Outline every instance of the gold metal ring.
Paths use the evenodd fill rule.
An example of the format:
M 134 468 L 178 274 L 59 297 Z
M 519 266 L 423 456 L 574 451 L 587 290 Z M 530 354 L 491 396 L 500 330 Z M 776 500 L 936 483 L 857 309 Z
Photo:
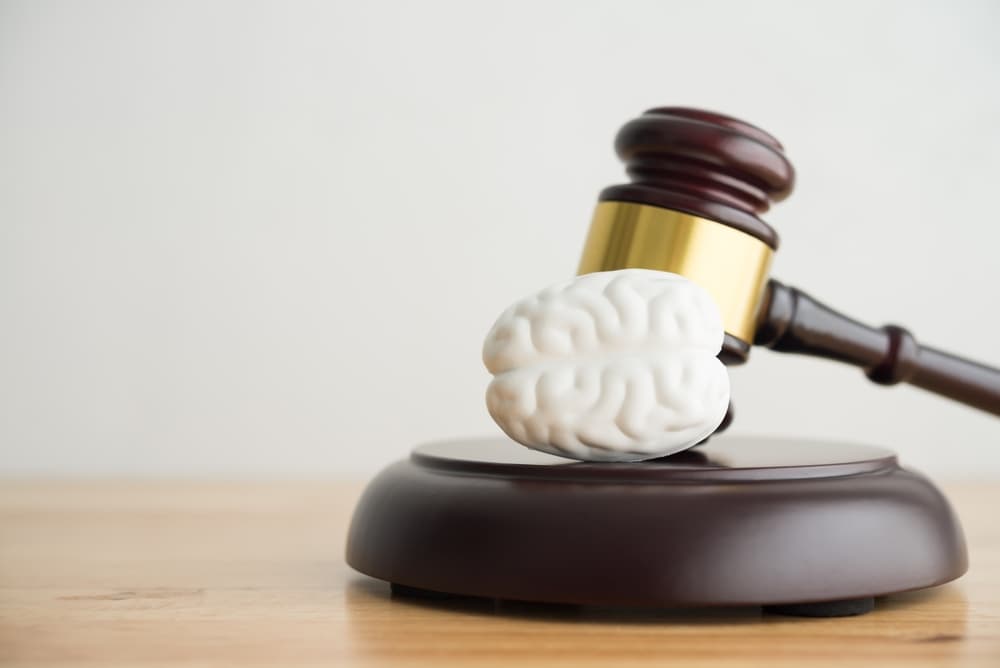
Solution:
M 579 274 L 628 268 L 647 268 L 680 274 L 701 285 L 714 299 L 720 310 L 726 332 L 748 343 L 753 341 L 757 313 L 769 274 L 773 250 L 761 240 L 724 224 L 682 212 L 629 202 L 605 201 L 597 205 L 578 270 Z

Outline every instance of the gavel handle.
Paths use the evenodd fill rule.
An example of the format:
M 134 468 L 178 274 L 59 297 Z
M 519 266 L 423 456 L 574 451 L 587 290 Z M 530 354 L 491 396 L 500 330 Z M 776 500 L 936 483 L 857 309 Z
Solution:
M 861 367 L 872 382 L 887 385 L 905 382 L 999 416 L 1000 412 L 1000 370 L 919 344 L 906 329 L 893 325 L 877 328 L 870 327 L 841 314 L 817 301 L 802 291 L 771 279 L 760 313 L 754 343 L 781 352 L 797 353 L 836 360 Z

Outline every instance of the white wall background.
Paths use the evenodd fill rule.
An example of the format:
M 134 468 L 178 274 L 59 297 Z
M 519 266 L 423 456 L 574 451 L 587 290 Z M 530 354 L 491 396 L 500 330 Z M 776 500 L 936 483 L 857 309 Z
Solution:
M 769 129 L 783 141 L 801 176 L 796 194 L 766 217 L 784 237 L 774 274 L 862 319 L 907 324 L 921 340 L 1000 366 L 1000 213 L 1000 5 L 994 2 L 413 2 L 6 2 L 0 3 L 0 464 L 6 475 L 366 475 L 423 439 L 497 433 L 484 409 L 479 344 L 497 313 L 515 298 L 573 274 L 597 192 L 624 177 L 610 144 L 620 124 L 653 105 L 682 104 L 726 111 Z M 894 446 L 911 463 L 940 476 L 1000 476 L 1000 421 L 914 389 L 874 387 L 856 369 L 761 351 L 733 374 L 740 432 L 839 438 Z

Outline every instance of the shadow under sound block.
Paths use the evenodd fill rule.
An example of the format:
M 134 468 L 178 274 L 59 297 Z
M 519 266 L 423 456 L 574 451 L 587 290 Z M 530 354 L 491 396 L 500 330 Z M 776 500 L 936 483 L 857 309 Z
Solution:
M 666 458 L 634 464 L 581 463 L 532 451 L 504 439 L 436 442 L 415 448 L 409 459 L 392 464 L 369 484 L 355 511 L 348 537 L 347 562 L 359 572 L 392 583 L 395 594 L 426 596 L 456 595 L 564 604 L 661 607 L 760 606 L 771 612 L 804 616 L 843 616 L 869 612 L 877 596 L 935 586 L 959 577 L 968 568 L 963 532 L 946 499 L 926 477 L 901 467 L 892 451 L 869 446 L 787 439 L 745 438 L 721 435 L 699 448 Z

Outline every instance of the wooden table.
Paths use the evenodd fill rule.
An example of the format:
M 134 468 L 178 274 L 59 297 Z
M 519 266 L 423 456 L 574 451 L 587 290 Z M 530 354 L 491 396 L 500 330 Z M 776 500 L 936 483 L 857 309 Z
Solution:
M 933 591 L 890 597 L 868 616 L 824 620 L 763 616 L 756 610 L 620 611 L 474 602 L 438 604 L 391 599 L 386 585 L 353 573 L 343 562 L 343 542 L 349 516 L 362 486 L 351 483 L 20 483 L 0 482 L 0 664 L 28 666 L 300 666 L 530 666 L 555 663 L 575 666 L 672 665 L 691 666 L 840 666 L 852 658 L 867 666 L 966 665 L 1000 667 L 1000 484 L 945 486 L 966 528 L 972 560 L 971 571 L 958 582 Z

